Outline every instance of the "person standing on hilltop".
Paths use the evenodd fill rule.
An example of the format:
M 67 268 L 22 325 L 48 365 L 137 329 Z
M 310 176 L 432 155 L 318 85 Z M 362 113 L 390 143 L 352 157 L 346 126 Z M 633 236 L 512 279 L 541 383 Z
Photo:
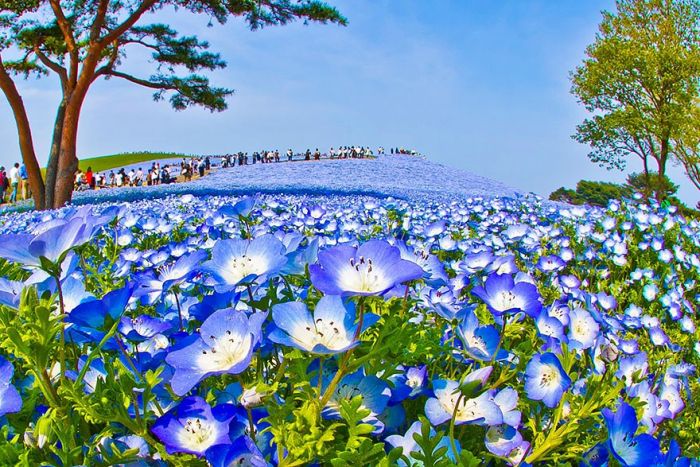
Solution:
M 15 163 L 10 171 L 9 176 L 10 184 L 12 191 L 10 197 L 10 203 L 16 202 L 17 200 L 18 189 L 20 181 L 19 170 L 19 163 Z

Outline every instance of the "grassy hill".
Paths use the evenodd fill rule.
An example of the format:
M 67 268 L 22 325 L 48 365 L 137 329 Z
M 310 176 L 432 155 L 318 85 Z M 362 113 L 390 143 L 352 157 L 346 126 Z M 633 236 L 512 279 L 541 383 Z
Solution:
M 145 162 L 161 159 L 167 159 L 189 157 L 194 157 L 191 155 L 187 155 L 178 153 L 160 152 L 132 152 L 82 159 L 79 162 L 79 168 L 84 171 L 90 166 L 94 172 L 99 172 L 136 163 Z
M 88 167 L 92 168 L 93 172 L 98 172 L 137 163 L 165 159 L 196 157 L 193 155 L 188 155 L 179 153 L 163 152 L 132 152 L 87 158 L 79 160 L 79 168 L 84 172 Z M 42 168 L 42 175 L 45 176 L 46 168 Z

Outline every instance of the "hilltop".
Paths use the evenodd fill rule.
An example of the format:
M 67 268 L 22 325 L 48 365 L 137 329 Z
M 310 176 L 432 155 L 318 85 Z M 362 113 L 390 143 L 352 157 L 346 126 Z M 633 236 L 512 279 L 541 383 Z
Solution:
M 322 195 L 367 195 L 421 201 L 449 201 L 477 197 L 517 196 L 526 194 L 500 182 L 414 156 L 381 156 L 375 159 L 353 159 L 288 162 L 251 165 L 218 170 L 203 178 L 189 183 L 162 186 L 113 189 L 75 193 L 74 201 L 77 205 L 105 201 L 134 200 L 148 198 L 157 198 L 173 194 L 216 195 L 271 193 Z

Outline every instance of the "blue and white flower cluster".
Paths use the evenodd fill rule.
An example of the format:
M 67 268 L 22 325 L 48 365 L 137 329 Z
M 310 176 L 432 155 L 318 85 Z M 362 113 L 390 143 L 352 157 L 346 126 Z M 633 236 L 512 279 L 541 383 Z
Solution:
M 605 210 L 542 205 L 533 200 L 504 198 L 425 202 L 359 196 L 266 195 L 249 198 L 191 195 L 8 215 L 0 218 L 0 377 L 1 455 L 39 465 L 308 465 L 355 463 L 363 465 L 573 464 L 590 465 L 689 465 L 700 452 L 697 436 L 700 415 L 685 407 L 698 401 L 696 369 L 700 358 L 697 309 L 700 298 L 700 223 L 654 205 L 613 203 Z

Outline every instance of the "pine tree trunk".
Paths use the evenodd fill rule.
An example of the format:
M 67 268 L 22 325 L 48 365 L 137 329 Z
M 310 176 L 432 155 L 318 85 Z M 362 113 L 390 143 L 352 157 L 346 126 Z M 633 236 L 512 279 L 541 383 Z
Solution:
M 80 75 L 66 98 L 65 111 L 61 130 L 60 147 L 58 151 L 58 160 L 55 184 L 53 191 L 53 208 L 60 208 L 71 202 L 76 173 L 78 168 L 77 147 L 78 124 L 83 103 L 94 77 L 96 67 L 101 57 L 102 48 L 91 49 L 84 60 Z
M 45 203 L 47 207 L 54 207 L 54 190 L 55 190 L 62 136 L 63 122 L 65 117 L 66 99 L 64 98 L 61 102 L 58 109 L 54 126 L 52 142 L 46 172 L 46 198 Z
M 74 185 L 75 175 L 78 168 L 77 149 L 77 139 L 78 123 L 81 101 L 76 105 L 75 103 L 66 105 L 60 141 L 60 145 L 55 185 L 53 192 L 53 207 L 58 208 L 62 207 L 71 202 Z

